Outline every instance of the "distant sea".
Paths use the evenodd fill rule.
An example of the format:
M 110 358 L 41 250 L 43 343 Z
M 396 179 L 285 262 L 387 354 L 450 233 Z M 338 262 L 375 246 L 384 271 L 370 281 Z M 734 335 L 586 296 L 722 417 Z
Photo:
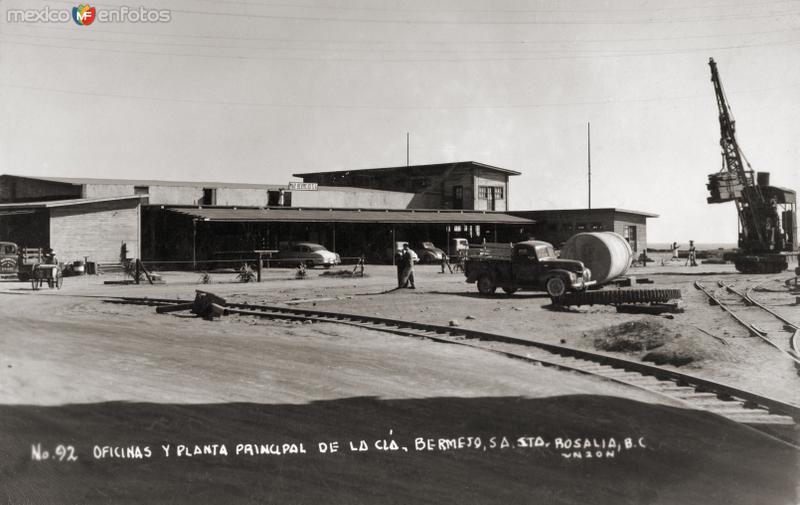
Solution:
M 738 247 L 736 243 L 695 243 L 696 249 L 701 250 L 735 249 Z M 648 249 L 671 250 L 671 243 L 648 243 Z M 680 250 L 684 250 L 688 249 L 688 241 L 684 242 L 678 242 L 679 248 Z

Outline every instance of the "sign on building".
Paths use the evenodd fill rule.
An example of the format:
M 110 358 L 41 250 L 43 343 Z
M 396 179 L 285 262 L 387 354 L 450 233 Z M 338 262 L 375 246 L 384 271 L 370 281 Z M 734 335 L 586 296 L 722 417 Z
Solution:
M 294 191 L 318 191 L 318 183 L 294 182 L 290 182 L 288 185 L 288 189 Z

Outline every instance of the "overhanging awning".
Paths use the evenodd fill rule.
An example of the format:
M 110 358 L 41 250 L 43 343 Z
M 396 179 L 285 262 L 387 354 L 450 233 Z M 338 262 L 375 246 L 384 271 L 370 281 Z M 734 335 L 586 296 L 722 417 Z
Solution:
M 374 223 L 397 224 L 497 224 L 518 225 L 533 224 L 535 221 L 498 212 L 437 210 L 388 210 L 328 209 L 276 208 L 261 209 L 257 208 L 185 208 L 169 207 L 170 211 L 204 221 L 217 222 L 308 222 L 331 223 Z

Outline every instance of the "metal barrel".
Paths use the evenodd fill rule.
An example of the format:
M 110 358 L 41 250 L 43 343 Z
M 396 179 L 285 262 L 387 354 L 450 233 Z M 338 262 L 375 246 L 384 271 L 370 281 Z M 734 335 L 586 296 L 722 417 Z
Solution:
M 567 241 L 561 250 L 560 258 L 578 260 L 583 262 L 585 266 L 591 270 L 593 279 L 600 285 L 626 273 L 632 261 L 633 253 L 629 243 L 621 236 L 612 232 L 587 232 L 574 235 Z

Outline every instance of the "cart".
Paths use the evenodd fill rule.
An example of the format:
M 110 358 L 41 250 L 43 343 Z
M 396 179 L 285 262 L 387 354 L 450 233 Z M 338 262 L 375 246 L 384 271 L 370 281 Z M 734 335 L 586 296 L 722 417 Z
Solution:
M 60 266 L 56 264 L 34 264 L 31 273 L 31 282 L 33 290 L 39 290 L 44 283 L 46 282 L 49 287 L 59 289 L 62 287 L 63 281 L 63 276 Z

